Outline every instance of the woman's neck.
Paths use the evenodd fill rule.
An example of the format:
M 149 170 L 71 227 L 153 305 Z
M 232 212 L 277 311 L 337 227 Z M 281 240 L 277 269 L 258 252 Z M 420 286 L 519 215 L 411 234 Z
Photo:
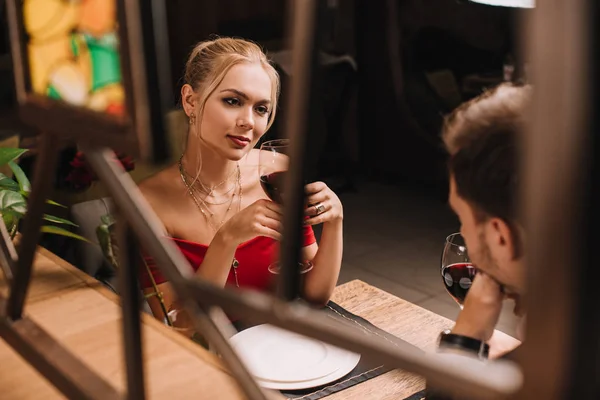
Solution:
M 184 170 L 191 176 L 200 180 L 202 184 L 209 188 L 218 185 L 231 176 L 237 165 L 237 161 L 228 160 L 209 148 L 194 135 L 190 134 L 188 140 L 187 146 L 182 159 Z M 201 173 L 198 175 L 198 170 Z

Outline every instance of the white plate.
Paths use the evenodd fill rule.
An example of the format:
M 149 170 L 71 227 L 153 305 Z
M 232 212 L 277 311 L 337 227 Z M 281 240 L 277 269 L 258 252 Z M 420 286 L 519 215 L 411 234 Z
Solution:
M 233 347 L 262 386 L 274 389 L 298 389 L 318 386 L 335 380 L 349 373 L 358 363 L 360 355 L 330 345 L 289 331 L 265 324 L 256 326 L 243 331 L 233 336 L 230 340 Z
M 308 381 L 292 382 L 276 382 L 257 379 L 259 385 L 265 388 L 279 390 L 299 390 L 312 388 L 328 384 L 345 376 L 355 368 L 360 359 L 360 355 L 353 353 L 348 353 L 354 357 L 351 362 L 349 359 L 344 368 L 340 368 L 334 372 L 323 377 Z

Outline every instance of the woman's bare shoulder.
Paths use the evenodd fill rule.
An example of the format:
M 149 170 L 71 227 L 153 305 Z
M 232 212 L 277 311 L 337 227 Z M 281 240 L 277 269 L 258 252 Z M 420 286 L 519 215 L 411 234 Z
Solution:
M 177 215 L 177 211 L 182 204 L 177 204 L 179 199 L 174 195 L 177 191 L 176 183 L 179 182 L 175 178 L 173 168 L 167 168 L 145 179 L 138 184 L 140 190 L 145 199 L 163 224 L 166 235 L 171 235 L 173 230 L 173 215 Z
M 139 189 L 151 206 L 155 207 L 155 205 L 162 205 L 169 202 L 169 198 L 173 188 L 174 182 L 173 176 L 174 176 L 172 167 L 169 167 L 145 179 L 138 184 Z

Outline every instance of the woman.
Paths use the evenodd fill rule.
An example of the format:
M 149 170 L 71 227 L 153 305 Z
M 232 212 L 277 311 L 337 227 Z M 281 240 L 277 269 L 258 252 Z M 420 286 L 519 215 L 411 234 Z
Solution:
M 278 74 L 256 44 L 241 39 L 219 38 L 197 44 L 188 59 L 181 93 L 183 109 L 189 120 L 186 148 L 178 163 L 141 183 L 140 189 L 164 225 L 167 233 L 187 258 L 199 277 L 221 286 L 230 285 L 268 291 L 272 278 L 267 267 L 276 260 L 282 231 L 282 208 L 269 200 L 261 187 L 257 170 L 259 149 L 252 149 L 273 123 L 280 86 Z M 302 257 L 315 266 L 306 275 L 302 296 L 309 302 L 323 304 L 327 302 L 336 284 L 342 259 L 342 228 L 343 210 L 339 198 L 322 181 L 306 185 L 307 204 L 313 204 L 306 211 Z M 160 273 L 151 259 L 147 258 L 141 272 L 142 286 L 146 294 L 161 293 L 166 308 L 171 316 L 178 311 L 173 290 Z M 148 300 L 154 315 L 161 320 L 165 318 L 159 299 L 153 295 Z M 323 223 L 320 247 L 316 242 L 311 225 Z

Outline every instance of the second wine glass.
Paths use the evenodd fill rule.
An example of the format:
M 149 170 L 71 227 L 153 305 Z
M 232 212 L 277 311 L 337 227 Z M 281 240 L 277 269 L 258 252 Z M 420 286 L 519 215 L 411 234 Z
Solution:
M 460 233 L 455 233 L 447 236 L 441 259 L 441 273 L 445 288 L 451 296 L 458 304 L 462 310 L 463 304 L 469 289 L 476 274 L 476 269 L 471 261 L 469 257 L 464 239 Z

